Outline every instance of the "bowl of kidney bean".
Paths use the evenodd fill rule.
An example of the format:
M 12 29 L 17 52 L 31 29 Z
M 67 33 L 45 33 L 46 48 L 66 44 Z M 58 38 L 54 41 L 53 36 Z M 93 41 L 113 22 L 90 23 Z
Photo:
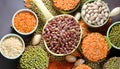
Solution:
M 81 14 L 82 18 L 88 26 L 95 28 L 100 27 L 106 24 L 110 16 L 109 17 L 110 12 L 109 8 L 105 2 L 101 0 L 90 0 L 85 3 L 84 4 L 82 7 L 81 12 Z
M 43 33 L 44 43 L 47 50 L 52 54 L 56 56 L 63 56 L 73 53 L 78 47 L 81 41 L 82 35 L 82 31 L 80 26 L 78 22 L 78 20 L 76 20 L 76 18 L 70 15 L 66 14 L 61 14 L 63 15 L 54 16 L 54 17 L 49 19 L 46 23 L 43 29 Z

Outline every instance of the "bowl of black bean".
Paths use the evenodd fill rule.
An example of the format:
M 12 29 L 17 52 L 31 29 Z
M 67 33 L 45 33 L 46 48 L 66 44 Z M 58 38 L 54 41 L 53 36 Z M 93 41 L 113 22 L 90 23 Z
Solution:
M 107 37 L 110 43 L 115 49 L 119 49 L 120 51 L 120 21 L 114 23 L 108 28 L 107 33 Z

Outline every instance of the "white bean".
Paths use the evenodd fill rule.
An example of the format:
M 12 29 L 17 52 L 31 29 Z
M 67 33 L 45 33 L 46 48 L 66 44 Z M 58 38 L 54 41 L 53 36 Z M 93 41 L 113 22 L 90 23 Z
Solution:
M 103 10 L 101 13 L 104 17 L 105 15 L 104 11 Z
M 96 18 L 97 18 L 98 14 L 99 13 L 95 13 L 93 17 Z
M 67 55 L 65 58 L 67 62 L 68 62 L 72 63 L 76 61 L 78 59 L 76 57 L 71 55 Z
M 89 20 L 93 21 L 95 19 L 92 15 Z
M 98 6 L 102 6 L 102 3 L 98 2 L 97 3 Z
M 97 8 L 95 11 L 94 9 L 94 13 L 98 13 L 98 12 Z
M 90 16 L 93 16 L 94 14 L 95 13 L 91 13 Z
M 35 34 L 32 40 L 32 45 L 36 45 L 39 44 L 41 37 L 41 35 L 39 34 Z
M 75 62 L 74 66 L 79 66 L 77 65 L 81 64 L 85 63 L 85 60 L 83 59 L 79 59 Z
M 93 9 L 91 8 L 93 7 L 88 7 L 89 10 Z
M 102 11 L 102 7 L 99 7 L 98 11 L 99 10 L 100 13 Z
M 95 4 L 93 8 L 95 9 L 98 9 L 98 6 L 96 5 Z
M 105 15 L 107 18 L 109 14 L 106 12 Z
M 87 9 L 85 11 L 87 14 L 89 10 Z
M 87 7 L 89 6 L 85 5 L 83 7 L 84 10 L 88 8 Z
M 100 14 L 97 16 L 100 18 L 104 17 Z
M 89 9 L 88 14 L 90 14 L 94 11 L 92 10 L 90 10 Z
M 86 17 L 89 18 L 91 16 L 88 14 L 86 14 Z
M 97 22 L 101 21 L 100 20 L 100 18 L 98 17 L 94 20 Z

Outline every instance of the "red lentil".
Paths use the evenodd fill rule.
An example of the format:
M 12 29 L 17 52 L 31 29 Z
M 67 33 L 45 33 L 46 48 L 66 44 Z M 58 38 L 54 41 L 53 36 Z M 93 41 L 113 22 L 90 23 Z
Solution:
M 71 10 L 75 8 L 79 2 L 81 0 L 53 0 L 53 3 L 55 7 L 61 10 Z
M 83 64 L 78 65 L 75 69 L 93 69 L 87 65 Z
M 105 57 L 106 57 L 108 50 L 108 46 L 104 36 L 99 33 L 90 33 L 92 34 L 88 34 L 88 36 L 83 39 L 82 43 L 82 47 L 80 48 L 82 48 L 82 52 L 85 57 L 90 60 L 95 62 L 99 60 L 104 58 Z
M 32 13 L 25 11 L 23 12 L 21 12 L 16 15 L 14 19 L 14 25 L 15 27 L 19 32 L 26 33 L 30 32 L 35 28 L 36 24 L 36 18 L 35 17 Z

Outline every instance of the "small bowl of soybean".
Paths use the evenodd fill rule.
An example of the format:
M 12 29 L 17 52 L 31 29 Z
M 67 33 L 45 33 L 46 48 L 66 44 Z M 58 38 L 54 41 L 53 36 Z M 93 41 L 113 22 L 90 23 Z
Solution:
M 13 16 L 12 21 L 12 25 L 16 32 L 23 35 L 29 35 L 33 33 L 36 29 L 38 25 L 38 18 L 36 14 L 32 11 L 28 9 L 21 9 L 17 11 Z
M 107 33 L 107 37 L 111 45 L 115 48 L 119 50 L 120 50 L 120 21 L 114 23 L 108 28 Z

